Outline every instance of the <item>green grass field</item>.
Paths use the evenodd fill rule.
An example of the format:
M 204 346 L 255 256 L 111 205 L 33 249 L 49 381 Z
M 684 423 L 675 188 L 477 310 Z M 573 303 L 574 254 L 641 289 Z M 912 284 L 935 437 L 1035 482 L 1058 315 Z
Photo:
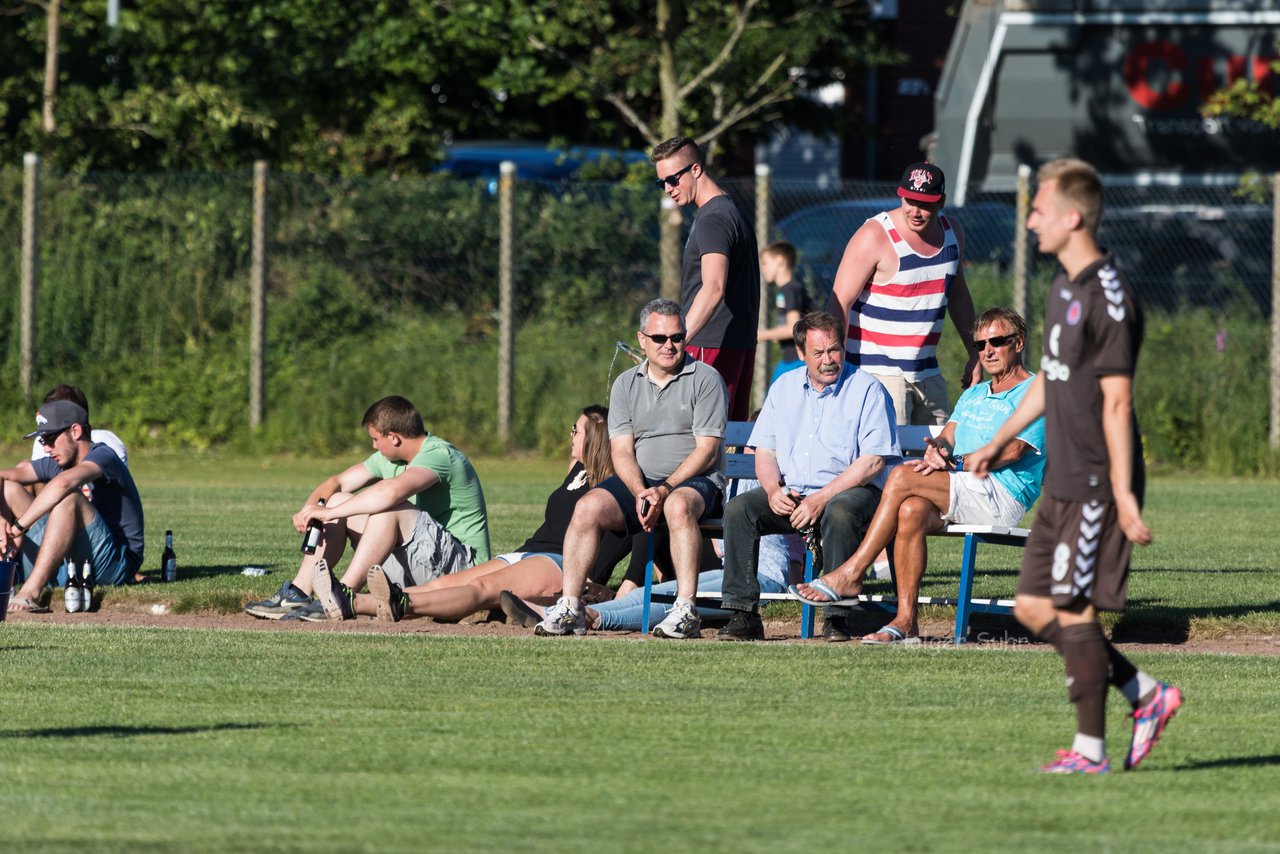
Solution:
M 1138 652 L 1138 664 L 1185 689 L 1189 702 L 1140 771 L 1093 779 L 1041 779 L 1030 770 L 1069 742 L 1073 724 L 1056 655 L 1036 647 L 876 649 L 854 645 L 667 643 L 650 640 L 451 637 L 418 634 L 164 630 L 79 626 L 65 620 L 0 625 L 3 669 L 0 850 L 365 850 L 752 851 L 844 849 L 931 851 L 1090 849 L 1280 850 L 1280 757 L 1273 726 L 1280 657 Z M 333 463 L 199 459 L 136 460 L 154 566 L 163 529 L 173 527 L 187 581 L 108 592 L 106 603 L 165 601 L 183 610 L 228 611 L 292 574 L 298 539 L 287 523 L 298 502 Z M 1183 637 L 1277 629 L 1275 483 L 1177 478 L 1153 482 L 1147 509 L 1158 543 L 1140 554 L 1132 587 L 1133 609 L 1117 630 Z M 499 549 L 513 546 L 535 523 L 561 467 L 541 460 L 481 462 Z M 983 553 L 982 593 L 1012 592 L 1016 551 Z M 1113 692 L 1110 753 L 1117 766 L 1128 741 L 1125 711 Z M 939 591 L 955 578 L 950 551 L 937 548 L 931 568 Z M 244 565 L 268 566 L 274 574 L 257 580 L 237 574 Z

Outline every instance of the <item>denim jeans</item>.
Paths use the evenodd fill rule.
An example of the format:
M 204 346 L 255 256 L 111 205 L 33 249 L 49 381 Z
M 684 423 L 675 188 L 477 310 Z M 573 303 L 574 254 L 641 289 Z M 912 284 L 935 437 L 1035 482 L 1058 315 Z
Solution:
M 760 568 L 757 583 L 761 592 L 776 593 L 785 591 L 789 568 L 785 539 L 781 536 L 761 537 Z M 600 615 L 600 630 L 640 631 L 642 622 L 644 589 L 640 587 L 620 599 L 589 606 Z M 698 575 L 698 591 L 703 592 L 717 592 L 722 590 L 723 570 L 712 570 Z M 655 625 L 667 616 L 673 603 L 653 601 L 651 605 L 650 626 Z M 710 619 L 730 619 L 732 612 L 721 609 L 698 606 L 700 616 Z M 652 593 L 675 597 L 677 590 L 676 581 L 653 585 Z
M 757 608 L 761 590 L 757 582 L 757 556 L 753 543 L 765 534 L 784 534 L 796 532 L 787 517 L 775 514 L 769 506 L 768 496 L 762 487 L 737 495 L 726 505 L 724 517 L 725 543 L 724 577 L 722 605 L 730 610 L 751 611 Z M 848 559 L 857 550 L 879 503 L 881 492 L 879 488 L 869 485 L 852 488 L 836 495 L 827 505 L 819 522 L 823 556 L 822 572 L 831 571 Z

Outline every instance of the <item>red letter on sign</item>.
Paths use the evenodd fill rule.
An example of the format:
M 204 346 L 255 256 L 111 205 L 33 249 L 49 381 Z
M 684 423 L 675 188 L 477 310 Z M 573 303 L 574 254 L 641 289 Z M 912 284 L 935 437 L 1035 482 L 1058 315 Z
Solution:
M 1184 106 L 1190 97 L 1190 90 L 1185 80 L 1171 80 L 1162 92 L 1153 88 L 1148 84 L 1148 72 L 1153 64 L 1161 63 L 1171 75 L 1185 76 L 1188 64 L 1186 55 L 1177 45 L 1166 41 L 1154 41 L 1143 44 L 1131 51 L 1126 59 L 1124 70 L 1124 79 L 1131 95 L 1138 104 L 1149 110 L 1173 109 Z

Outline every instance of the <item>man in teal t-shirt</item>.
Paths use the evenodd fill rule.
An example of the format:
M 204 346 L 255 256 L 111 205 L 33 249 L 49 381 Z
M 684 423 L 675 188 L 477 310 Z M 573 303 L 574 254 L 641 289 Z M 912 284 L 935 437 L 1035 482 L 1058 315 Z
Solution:
M 244 610 L 254 616 L 269 619 L 353 619 L 351 602 L 354 592 L 363 587 L 371 567 L 380 565 L 386 578 L 403 587 L 417 585 L 489 560 L 490 548 L 485 501 L 479 479 L 469 460 L 453 445 L 426 432 L 421 416 L 411 402 L 397 395 L 378 400 L 367 410 L 361 423 L 372 441 L 374 453 L 364 461 L 330 477 L 314 489 L 293 519 L 295 529 L 303 534 L 314 521 L 324 527 L 317 553 L 304 556 L 298 574 L 268 599 L 248 604 Z M 329 568 L 340 560 L 349 539 L 355 549 L 341 582 L 337 580 Z

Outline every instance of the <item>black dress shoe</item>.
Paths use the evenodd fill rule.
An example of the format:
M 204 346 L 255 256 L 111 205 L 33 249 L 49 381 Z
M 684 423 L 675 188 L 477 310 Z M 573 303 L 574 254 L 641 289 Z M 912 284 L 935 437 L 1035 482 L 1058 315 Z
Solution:
M 840 613 L 831 613 L 824 616 L 821 636 L 828 642 L 847 642 L 851 640 L 852 634 L 846 616 Z
M 762 620 L 756 612 L 735 611 L 728 623 L 718 631 L 717 637 L 719 640 L 732 641 L 762 641 L 765 637 Z

